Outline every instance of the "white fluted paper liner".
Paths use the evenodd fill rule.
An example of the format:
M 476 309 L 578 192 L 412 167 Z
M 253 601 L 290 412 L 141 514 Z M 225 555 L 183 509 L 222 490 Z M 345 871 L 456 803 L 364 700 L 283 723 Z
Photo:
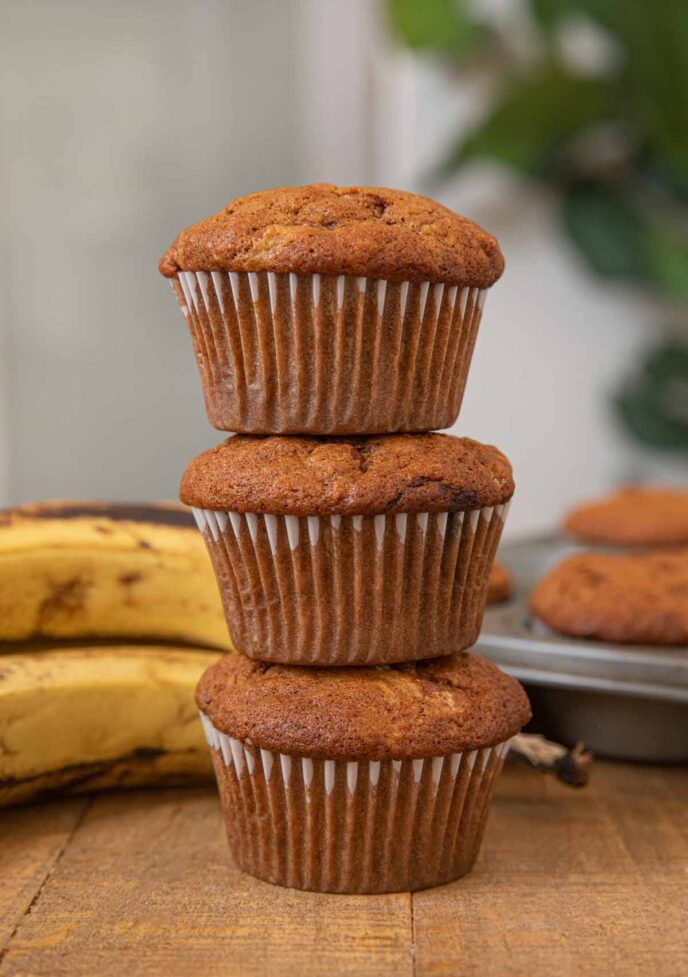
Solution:
M 194 509 L 195 518 L 204 536 L 213 563 L 232 640 L 237 649 L 255 659 L 293 664 L 345 665 L 390 663 L 436 657 L 469 648 L 477 640 L 484 610 L 489 577 L 509 503 L 467 512 L 413 513 L 370 516 L 281 516 Z
M 259 273 L 180 271 L 172 284 L 191 333 L 211 423 L 218 429 L 248 433 L 366 434 L 399 431 L 425 431 L 450 427 L 458 416 L 484 302 L 486 291 L 441 284 L 400 282 L 358 277 Z
M 372 761 L 315 760 L 255 748 L 216 729 L 208 717 L 200 713 L 206 737 L 211 750 L 231 849 L 238 864 L 247 872 L 277 884 L 306 889 L 335 892 L 383 892 L 419 889 L 448 882 L 470 871 L 479 850 L 494 784 L 510 745 L 508 741 L 483 749 L 423 759 Z

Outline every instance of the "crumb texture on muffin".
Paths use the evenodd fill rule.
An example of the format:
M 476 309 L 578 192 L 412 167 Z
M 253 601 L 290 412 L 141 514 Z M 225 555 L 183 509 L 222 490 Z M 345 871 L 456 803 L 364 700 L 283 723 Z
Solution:
M 488 583 L 487 604 L 493 604 L 502 603 L 510 598 L 512 587 L 512 579 L 510 574 L 504 565 L 499 562 L 495 562 L 492 567 Z
M 572 510 L 565 519 L 564 528 L 569 535 L 586 542 L 625 546 L 657 546 L 688 543 L 688 491 L 656 486 L 630 486 L 599 499 L 585 503 Z
M 337 669 L 275 665 L 256 662 L 235 653 L 223 658 L 204 672 L 196 691 L 196 703 L 217 729 L 259 748 L 316 759 L 379 760 L 444 756 L 452 753 L 492 746 L 513 736 L 530 718 L 529 702 L 519 683 L 489 662 L 472 654 L 461 653 L 430 661 L 388 666 Z
M 386 513 L 464 511 L 505 503 L 515 492 L 510 463 L 498 449 L 467 438 L 435 433 L 411 435 L 405 434 L 363 438 L 327 438 L 288 436 L 235 436 L 190 461 L 181 480 L 180 497 L 186 504 L 207 509 L 303 516 L 324 515 L 368 515 Z
M 322 183 L 300 187 L 274 188 L 234 200 L 218 213 L 204 219 L 181 232 L 160 261 L 160 273 L 172 278 L 180 271 L 230 271 L 364 276 L 395 281 L 430 282 L 484 288 L 491 286 L 502 274 L 504 263 L 497 241 L 473 222 L 426 197 L 387 188 L 343 187 Z
M 572 555 L 557 565 L 538 583 L 531 596 L 530 606 L 533 613 L 552 629 L 571 636 L 623 643 L 678 645 L 688 643 L 688 549 L 674 552 L 655 552 L 639 554 L 615 555 L 593 553 Z

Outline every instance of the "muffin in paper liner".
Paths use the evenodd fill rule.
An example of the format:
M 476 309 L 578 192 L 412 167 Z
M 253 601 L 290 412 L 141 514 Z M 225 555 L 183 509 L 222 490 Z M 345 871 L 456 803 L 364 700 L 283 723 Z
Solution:
M 427 758 L 382 761 L 309 759 L 256 748 L 217 730 L 208 717 L 201 712 L 201 719 L 212 756 L 231 853 L 241 870 L 264 880 L 287 887 L 337 893 L 377 893 L 417 890 L 447 883 L 468 873 L 476 860 L 484 832 L 494 785 L 509 747 L 509 740 L 487 748 Z
M 338 275 L 224 271 L 180 271 L 170 280 L 191 333 L 210 422 L 220 430 L 248 433 L 362 434 L 449 428 L 458 417 L 487 289 Z
M 381 664 L 437 657 L 470 647 L 477 639 L 482 621 L 490 572 L 509 507 L 508 503 L 464 512 L 415 512 L 368 516 L 286 516 L 193 509 L 213 563 L 232 641 L 236 649 L 254 659 L 289 664 L 330 665 Z

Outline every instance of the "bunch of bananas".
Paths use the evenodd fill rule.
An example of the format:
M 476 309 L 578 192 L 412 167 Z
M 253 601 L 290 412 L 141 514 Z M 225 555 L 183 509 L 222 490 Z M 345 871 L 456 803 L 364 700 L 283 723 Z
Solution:
M 203 781 L 212 774 L 193 699 L 194 686 L 204 668 L 230 647 L 216 584 L 203 541 L 187 512 L 174 505 L 128 506 L 88 502 L 29 506 L 0 513 L 0 807 L 56 792 L 73 792 L 111 787 Z

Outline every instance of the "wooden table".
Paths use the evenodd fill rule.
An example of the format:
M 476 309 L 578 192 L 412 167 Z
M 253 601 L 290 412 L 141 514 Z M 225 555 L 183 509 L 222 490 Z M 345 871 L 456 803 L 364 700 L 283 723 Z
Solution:
M 0 821 L 0 975 L 195 977 L 355 975 L 453 977 L 686 977 L 688 970 L 688 770 L 597 764 L 591 787 L 577 792 L 531 770 L 507 766 L 475 873 L 461 882 L 421 893 L 366 897 L 320 895 L 280 889 L 242 875 L 230 864 L 214 791 L 200 789 L 104 795 L 3 812 Z

